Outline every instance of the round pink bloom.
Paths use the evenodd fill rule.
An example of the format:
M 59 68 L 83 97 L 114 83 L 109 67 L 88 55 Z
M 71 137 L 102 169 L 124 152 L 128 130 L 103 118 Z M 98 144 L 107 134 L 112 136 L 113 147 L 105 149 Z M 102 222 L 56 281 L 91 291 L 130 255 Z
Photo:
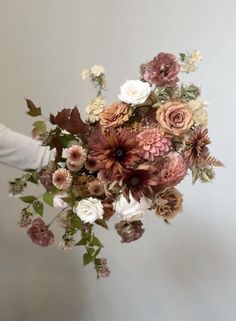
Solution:
M 52 181 L 55 187 L 61 190 L 65 190 L 69 188 L 70 187 L 72 182 L 72 178 L 69 171 L 66 169 L 60 168 L 54 172 L 52 177 Z
M 40 246 L 45 247 L 49 246 L 50 245 L 54 242 L 54 236 L 52 232 L 48 229 L 48 227 L 41 218 L 36 218 L 38 219 L 33 220 L 31 227 L 28 229 L 27 233 L 30 238 L 31 238 L 32 242 Z
M 79 145 L 74 145 L 68 148 L 66 153 L 67 155 L 67 163 L 72 165 L 76 166 L 76 167 L 81 169 L 82 168 L 84 163 L 86 160 L 87 156 L 86 152 L 83 147 L 82 147 Z
M 178 80 L 177 76 L 180 71 L 181 68 L 179 63 L 177 62 L 176 58 L 173 54 L 165 53 L 159 53 L 156 57 L 152 58 L 154 59 L 148 63 L 141 66 L 141 72 L 144 79 L 145 80 L 150 83 L 162 87 L 174 87 Z
M 164 187 L 174 186 L 178 184 L 185 177 L 187 173 L 187 165 L 184 160 L 181 154 L 180 154 L 176 152 L 170 152 L 167 159 L 165 161 L 162 169 L 160 172 L 159 177 L 159 181 L 161 185 L 164 185 Z
M 171 144 L 170 140 L 166 137 L 162 136 L 157 128 L 153 128 L 145 130 L 137 135 L 137 138 L 141 152 L 143 158 L 150 161 L 154 161 L 155 157 L 160 156 L 162 156 L 169 151 Z

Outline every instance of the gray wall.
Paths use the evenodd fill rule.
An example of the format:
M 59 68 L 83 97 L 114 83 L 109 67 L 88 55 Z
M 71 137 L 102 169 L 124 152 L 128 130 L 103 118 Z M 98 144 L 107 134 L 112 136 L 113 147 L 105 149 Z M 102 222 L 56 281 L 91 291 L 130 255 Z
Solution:
M 25 117 L 24 97 L 32 98 L 35 102 L 43 106 L 45 113 L 55 112 L 60 108 L 78 104 L 82 110 L 94 93 L 90 84 L 79 79 L 81 70 L 95 63 L 103 64 L 106 69 L 109 87 L 107 102 L 117 99 L 120 85 L 127 79 L 137 79 L 139 64 L 151 58 L 159 51 L 164 51 L 177 53 L 184 50 L 200 49 L 204 57 L 200 70 L 188 78 L 202 85 L 203 96 L 209 101 L 210 135 L 213 141 L 211 148 L 213 154 L 225 162 L 227 168 L 217 171 L 217 180 L 212 184 L 191 186 L 190 177 L 180 187 L 185 196 L 184 214 L 177 218 L 170 227 L 154 217 L 149 217 L 145 222 L 146 232 L 140 241 L 129 245 L 121 245 L 111 226 L 110 232 L 97 230 L 106 245 L 104 253 L 109 259 L 112 272 L 110 279 L 97 281 L 91 268 L 82 268 L 80 249 L 65 254 L 55 246 L 45 250 L 31 244 L 24 231 L 19 229 L 16 224 L 22 203 L 7 196 L 7 181 L 21 172 L 2 166 L 0 168 L 0 202 L 1 206 L 0 225 L 0 321 L 121 321 L 178 321 L 234 321 L 236 312 L 235 300 L 236 284 L 236 249 L 235 171 L 236 97 L 235 92 L 236 54 L 236 40 L 235 0 L 190 0 L 186 1 L 134 0 L 111 1 L 107 0 L 0 0 L 0 101 L 1 121 L 12 128 L 26 134 L 30 134 L 32 119 Z M 54 214 L 49 210 L 48 217 Z M 58 229 L 58 238 L 62 231 Z

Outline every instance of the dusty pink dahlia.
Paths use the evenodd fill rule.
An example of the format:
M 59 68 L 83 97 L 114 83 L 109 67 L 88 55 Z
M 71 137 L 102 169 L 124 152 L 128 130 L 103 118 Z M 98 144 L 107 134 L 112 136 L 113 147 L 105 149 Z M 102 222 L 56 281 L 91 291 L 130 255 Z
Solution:
M 31 238 L 32 242 L 40 246 L 45 247 L 46 247 L 52 244 L 54 240 L 54 236 L 52 232 L 48 229 L 48 227 L 45 223 L 41 218 L 36 218 L 38 219 L 33 220 L 31 227 L 28 229 L 27 233 L 30 238 Z
M 171 144 L 170 140 L 166 137 L 162 136 L 157 128 L 151 128 L 153 129 L 149 129 L 145 130 L 137 135 L 137 138 L 141 152 L 143 158 L 150 161 L 154 161 L 155 157 L 160 156 L 162 156 L 169 151 Z
M 72 178 L 69 171 L 66 169 L 61 168 L 57 170 L 53 173 L 52 179 L 53 185 L 60 190 L 65 190 L 70 187 L 72 182 Z
M 187 166 L 181 154 L 180 154 L 176 152 L 170 152 L 167 159 L 165 161 L 162 170 L 160 171 L 159 178 L 159 183 L 165 187 L 173 186 L 176 185 L 186 176 L 187 172 Z
M 180 71 L 180 66 L 176 59 L 176 58 L 173 54 L 165 53 L 160 53 L 155 57 L 154 56 L 153 60 L 141 66 L 141 72 L 144 79 L 145 80 L 150 83 L 162 87 L 174 87 L 178 80 L 177 76 Z
M 77 171 L 81 169 L 82 168 L 87 157 L 86 150 L 85 152 L 84 148 L 79 145 L 74 145 L 67 149 L 67 163 L 68 167 L 71 166 L 72 170 L 73 171 Z M 74 167 L 74 170 L 73 169 Z

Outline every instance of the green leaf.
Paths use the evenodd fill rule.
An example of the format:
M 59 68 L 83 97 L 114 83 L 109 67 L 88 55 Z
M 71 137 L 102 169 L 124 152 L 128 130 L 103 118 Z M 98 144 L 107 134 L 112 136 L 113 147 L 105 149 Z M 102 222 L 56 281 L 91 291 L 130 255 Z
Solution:
M 182 62 L 185 60 L 186 56 L 186 54 L 184 53 L 180 53 L 180 57 Z
M 34 184 L 38 184 L 38 176 L 37 171 L 30 171 L 30 175 L 31 174 L 28 180 L 30 182 Z
M 41 115 L 41 109 L 40 107 L 36 107 L 36 106 L 31 100 L 27 99 L 26 99 L 26 103 L 29 110 L 27 113 L 29 115 L 33 117 L 36 117 Z
M 33 202 L 33 208 L 37 214 L 38 213 L 41 217 L 43 215 L 43 211 L 44 207 L 43 203 L 40 201 L 37 200 Z
M 198 171 L 197 167 L 193 167 L 192 170 L 192 184 L 196 184 L 195 183 L 198 179 Z
M 50 192 L 47 192 L 43 194 L 43 201 L 50 206 L 53 206 L 53 201 L 55 194 Z
M 85 239 L 81 239 L 80 241 L 74 244 L 74 246 L 83 246 L 87 244 L 87 241 Z
M 83 261 L 84 265 L 86 265 L 93 261 L 93 257 L 91 256 L 87 253 L 86 252 L 83 256 Z
M 88 254 L 93 257 L 95 252 L 94 248 L 91 247 L 87 249 Z
M 101 247 L 97 249 L 94 254 L 94 257 L 98 257 L 97 256 L 100 252 L 101 251 Z
M 90 245 L 95 246 L 102 247 L 103 246 L 99 239 L 95 236 L 94 235 L 90 244 Z
M 47 129 L 46 125 L 44 121 L 36 121 L 33 125 L 34 127 L 32 133 L 32 135 L 34 138 L 46 132 L 47 130 Z
M 104 228 L 108 229 L 108 226 L 105 220 L 101 219 L 97 219 L 95 222 L 96 224 L 102 226 Z
M 71 219 L 71 223 L 72 227 L 73 227 L 80 230 L 82 229 L 82 223 L 79 217 L 75 214 L 74 214 Z
M 36 200 L 38 199 L 34 196 L 30 195 L 28 196 L 23 196 L 19 198 L 23 201 L 23 202 L 31 204 L 32 203 Z
M 60 137 L 61 144 L 64 148 L 68 147 L 69 143 L 74 140 L 75 140 L 75 139 L 74 135 L 70 134 L 65 134 L 61 136 Z

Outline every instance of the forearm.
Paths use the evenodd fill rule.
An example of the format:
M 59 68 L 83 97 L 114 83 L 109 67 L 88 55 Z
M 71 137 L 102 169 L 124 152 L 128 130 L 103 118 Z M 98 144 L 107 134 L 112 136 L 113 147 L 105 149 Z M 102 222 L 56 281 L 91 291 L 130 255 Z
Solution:
M 46 165 L 53 157 L 53 152 L 48 149 L 50 148 L 41 146 L 40 142 L 26 136 L 13 131 L 1 124 L 0 125 L 0 162 L 7 165 L 15 167 L 21 169 L 35 169 L 40 168 Z

